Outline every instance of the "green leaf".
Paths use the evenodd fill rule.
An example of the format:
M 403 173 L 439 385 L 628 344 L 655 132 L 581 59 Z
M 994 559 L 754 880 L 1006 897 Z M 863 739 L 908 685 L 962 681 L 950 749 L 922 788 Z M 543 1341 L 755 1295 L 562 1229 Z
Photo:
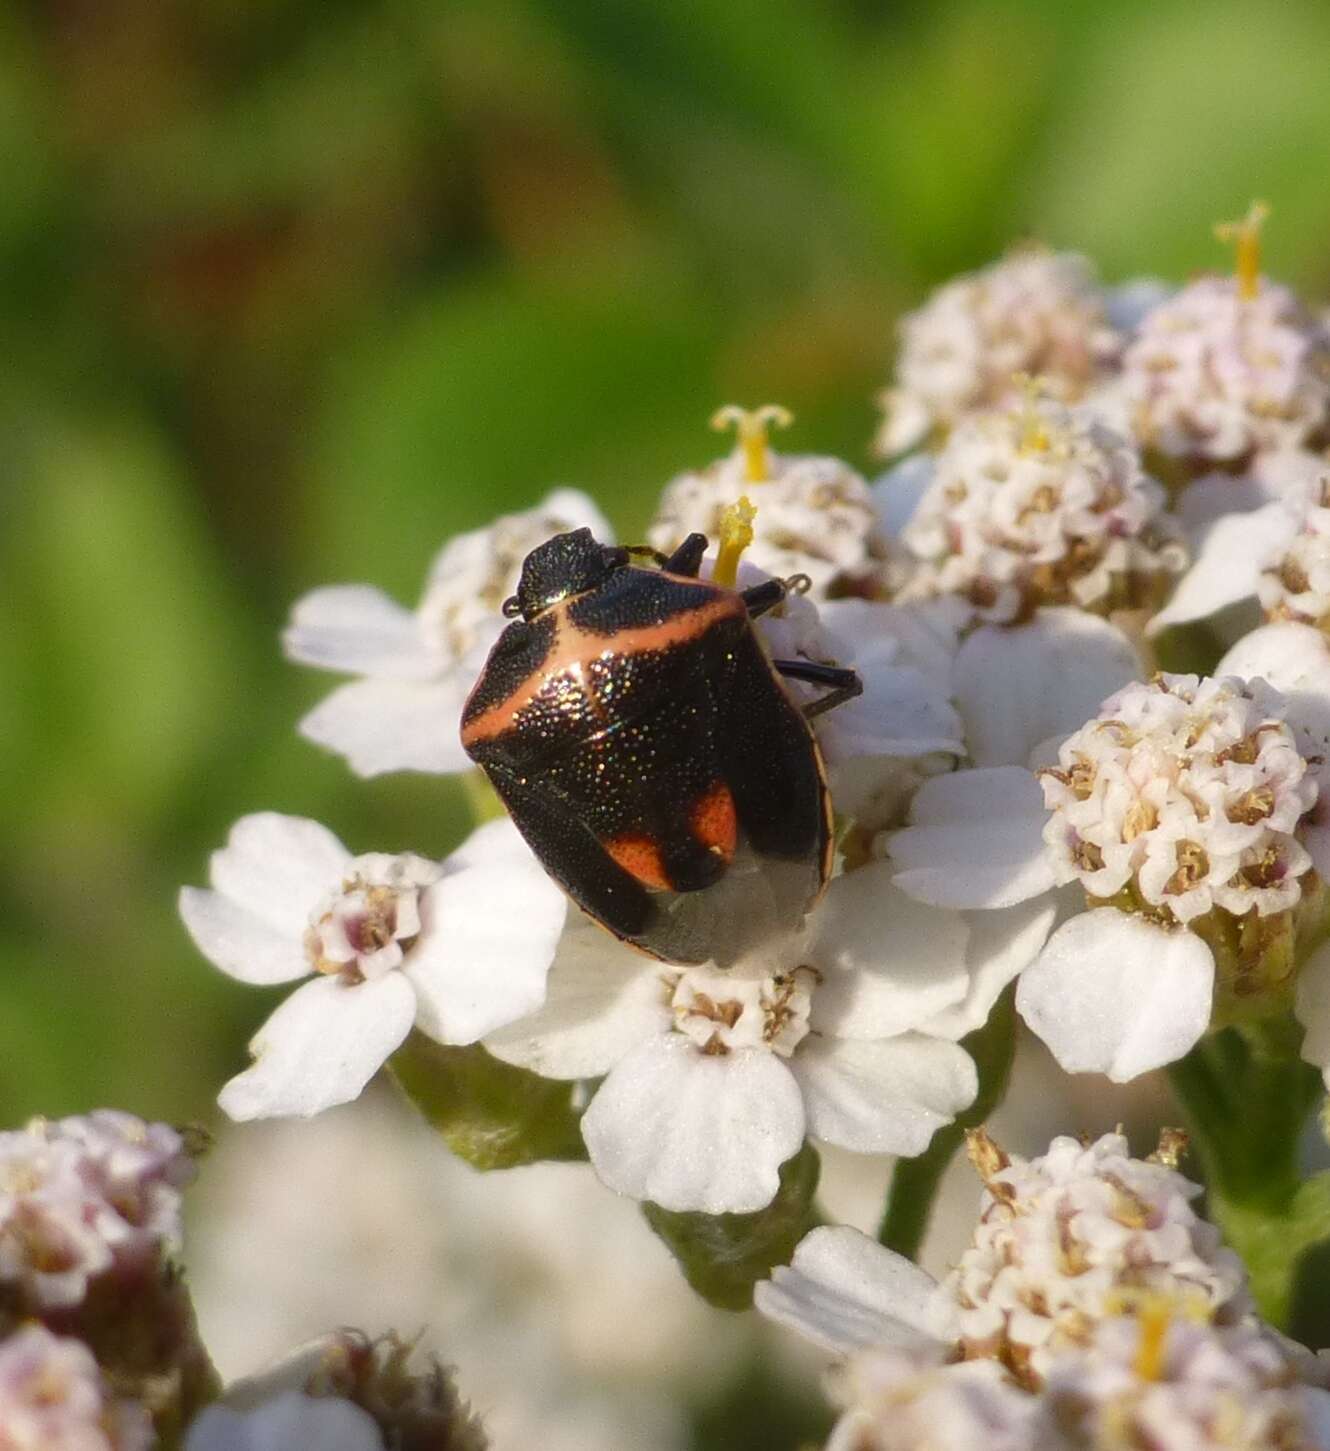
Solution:
M 800 1239 L 818 1222 L 813 1203 L 820 1172 L 820 1161 L 811 1144 L 805 1143 L 803 1149 L 780 1168 L 780 1186 L 770 1206 L 756 1213 L 711 1215 L 668 1211 L 648 1201 L 642 1208 L 649 1225 L 675 1255 L 691 1287 L 717 1308 L 741 1310 L 751 1307 L 755 1282 L 768 1277 L 773 1266 L 789 1262 Z
M 575 1083 L 546 1079 L 494 1059 L 479 1045 L 459 1047 L 441 1045 L 415 1031 L 390 1062 L 400 1086 L 453 1152 L 479 1170 L 507 1168 L 544 1160 L 583 1160 L 586 1156 L 579 1128 L 580 1112 L 574 1106 Z
M 938 1131 L 924 1153 L 914 1158 L 899 1158 L 894 1169 L 879 1237 L 880 1243 L 910 1258 L 916 1258 L 923 1240 L 939 1183 L 968 1129 L 982 1125 L 1002 1101 L 1010 1076 L 1015 1049 L 1014 988 L 1009 988 L 995 1004 L 986 1023 L 961 1042 L 975 1062 L 980 1085 L 974 1102 L 951 1123 Z

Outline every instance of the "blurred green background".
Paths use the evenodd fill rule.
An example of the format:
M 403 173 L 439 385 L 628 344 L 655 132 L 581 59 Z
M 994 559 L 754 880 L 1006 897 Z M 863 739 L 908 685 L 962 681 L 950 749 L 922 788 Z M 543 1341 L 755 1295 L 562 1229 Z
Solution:
M 1310 2 L 896 5 L 865 0 L 50 0 L 0 11 L 0 308 L 3 318 L 0 478 L 0 1124 L 109 1102 L 171 1119 L 204 1118 L 272 996 L 230 984 L 195 955 L 174 915 L 177 886 L 205 880 L 206 856 L 238 814 L 265 807 L 319 816 L 353 847 L 443 852 L 463 829 L 456 784 L 403 776 L 363 783 L 294 735 L 295 720 L 334 680 L 281 664 L 275 637 L 291 600 L 317 583 L 371 580 L 414 602 L 428 560 L 445 537 L 567 482 L 596 491 L 622 531 L 638 532 L 664 479 L 719 450 L 704 421 L 720 401 L 783 401 L 799 416 L 789 445 L 839 452 L 864 465 L 896 316 L 941 279 L 1030 234 L 1093 254 L 1111 280 L 1147 271 L 1176 276 L 1221 261 L 1208 227 L 1260 195 L 1273 202 L 1269 268 L 1322 297 L 1327 289 L 1330 7 Z

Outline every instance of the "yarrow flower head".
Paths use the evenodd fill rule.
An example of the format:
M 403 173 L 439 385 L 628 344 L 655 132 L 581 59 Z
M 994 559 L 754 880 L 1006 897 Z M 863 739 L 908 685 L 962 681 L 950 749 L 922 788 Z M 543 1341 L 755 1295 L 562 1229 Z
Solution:
M 950 1274 L 939 1283 L 910 1262 L 850 1228 L 816 1229 L 802 1241 L 789 1268 L 778 1267 L 756 1293 L 759 1310 L 836 1352 L 883 1346 L 926 1351 L 946 1359 L 997 1362 L 1025 1389 L 1039 1390 L 1060 1353 L 1087 1343 L 1097 1323 L 1136 1295 L 1163 1294 L 1217 1323 L 1236 1323 L 1252 1314 L 1244 1268 L 1211 1225 L 1197 1217 L 1191 1203 L 1202 1191 L 1175 1170 L 1181 1137 L 1169 1133 L 1149 1160 L 1133 1159 L 1123 1135 L 1111 1133 L 1088 1145 L 1067 1137 L 1055 1139 L 1046 1154 L 1028 1161 L 1005 1153 L 980 1130 L 970 1134 L 970 1155 L 985 1184 L 974 1238 Z
M 1182 563 L 1181 551 L 1164 510 L 1164 490 L 1143 473 L 1135 447 L 1089 415 L 1078 415 L 1057 402 L 1037 398 L 1033 381 L 1022 403 L 974 415 L 958 424 L 935 461 L 929 483 L 901 536 L 921 564 L 897 598 L 958 594 L 969 602 L 979 619 L 1004 622 L 1028 616 L 1041 605 L 1072 605 L 1100 613 L 1157 602 L 1169 577 Z M 890 488 L 890 475 L 879 487 Z
M 877 439 L 878 451 L 889 457 L 915 447 L 931 434 L 945 434 L 966 412 L 1003 403 L 1015 392 L 1014 377 L 1021 373 L 1041 376 L 1059 399 L 1077 399 L 1115 359 L 1122 341 L 1106 315 L 1105 298 L 1088 261 L 1080 255 L 1023 247 L 980 271 L 957 278 L 940 288 L 919 311 L 907 315 L 900 324 L 901 348 L 896 370 L 897 382 L 881 396 L 885 418 Z
M 1126 890 L 1134 902 L 1167 923 L 1188 923 L 1218 907 L 1238 918 L 1253 910 L 1262 918 L 1296 907 L 1313 860 L 1294 833 L 1318 800 L 1317 785 L 1284 713 L 1284 700 L 1262 681 L 1200 679 L 1194 676 L 1157 676 L 1151 683 L 1133 683 L 1103 705 L 1098 718 L 1062 743 L 1057 765 L 1040 773 L 1046 805 L 1053 811 L 1044 832 L 1060 882 L 1080 881 L 1090 898 L 1105 900 Z
M 353 856 L 329 830 L 311 820 L 266 813 L 245 817 L 233 827 L 226 847 L 211 857 L 212 890 L 183 888 L 180 911 L 199 949 L 224 971 L 244 982 L 267 985 L 311 978 L 277 1009 L 253 1041 L 256 1064 L 226 1085 L 218 1101 L 233 1118 L 310 1114 L 355 1097 L 414 1026 L 440 1042 L 467 1043 L 539 1006 L 566 909 L 564 895 L 543 873 L 507 819 L 483 826 L 440 865 L 411 854 Z
M 593 1167 L 609 1188 L 670 1210 L 718 1213 L 760 1211 L 778 1191 L 780 1166 L 798 1152 L 807 1134 L 862 1153 L 917 1153 L 976 1093 L 975 1065 L 954 1040 L 970 1029 L 965 1007 L 973 985 L 966 960 L 967 928 L 958 915 L 919 910 L 890 888 L 884 867 L 871 864 L 837 878 L 804 928 L 776 936 L 723 972 L 710 965 L 684 968 L 643 960 L 582 919 L 570 922 L 550 977 L 545 1009 L 487 1038 L 486 1047 L 499 1058 L 554 1079 L 604 1078 L 581 1120 L 582 1132 Z M 979 991 L 990 1005 L 1002 983 L 986 981 Z
M 1190 1451 L 1323 1451 L 1330 1446 L 1330 1393 L 1302 1382 L 1280 1343 L 1264 1329 L 1249 1324 L 1219 1325 L 1159 1296 L 1146 1298 L 1138 1314 L 1107 1319 L 1096 1326 L 1084 1354 L 1062 1357 L 1051 1369 L 1041 1403 L 1038 1445 L 1077 1451 L 1124 1451 L 1143 1446 L 1186 1448 Z
M 993 1359 L 948 1361 L 933 1348 L 877 1346 L 854 1351 L 830 1378 L 833 1397 L 844 1409 L 826 1451 L 932 1451 L 936 1447 L 990 1447 L 997 1451 L 1136 1451 L 1143 1447 L 1198 1451 L 1323 1451 L 1330 1446 L 1330 1396 L 1321 1386 L 1302 1382 L 1283 1345 L 1261 1326 L 1213 1324 L 1196 1306 L 1174 1301 L 1165 1293 L 1136 1296 L 1134 1313 L 1112 1315 L 1089 1326 L 1084 1342 L 1056 1355 L 1041 1387 L 1024 1387 Z
M 178 1251 L 181 1235 L 181 1190 L 194 1177 L 194 1167 L 180 1134 L 164 1124 L 146 1123 L 125 1112 L 101 1109 L 89 1115 L 54 1121 L 35 1119 L 26 1129 L 0 1133 L 0 1327 L 28 1316 L 44 1318 L 75 1311 L 102 1276 L 125 1282 L 159 1273 L 162 1257 Z
M 966 1358 L 994 1357 L 1029 1385 L 1041 1386 L 1057 1355 L 1066 1347 L 1083 1344 L 1094 1325 L 1115 1308 L 1141 1295 L 1158 1294 L 1188 1306 L 1207 1321 L 1234 1323 L 1252 1312 L 1245 1271 L 1237 1256 L 1222 1245 L 1217 1228 L 1197 1216 L 1191 1204 L 1202 1190 L 1176 1171 L 1182 1139 L 1170 1134 L 1152 1159 L 1134 1159 L 1121 1133 L 1108 1134 L 1088 1145 L 1066 1136 L 1054 1140 L 1046 1154 L 1028 1161 L 1006 1153 L 978 1130 L 969 1139 L 970 1156 L 985 1184 L 974 1239 L 941 1287 L 956 1307 L 957 1340 Z
M 1315 695 L 1284 697 L 1261 679 L 1164 676 L 1125 687 L 1059 747 L 1057 763 L 1037 775 L 1003 768 L 970 771 L 924 783 L 912 805 L 912 826 L 889 839 L 900 887 L 922 900 L 955 907 L 1007 907 L 1075 881 L 1084 888 L 1088 910 L 1065 920 L 1021 974 L 1016 1001 L 1023 1016 L 1068 1071 L 1103 1071 L 1119 1082 L 1182 1056 L 1212 1024 L 1276 1010 L 1292 999 L 1297 971 L 1321 935 L 1330 847 L 1325 816 L 1326 707 Z
M 1260 276 L 1259 229 L 1266 212 L 1257 205 L 1242 223 L 1232 225 L 1223 235 L 1238 242 L 1238 268 L 1235 277 L 1203 276 L 1148 313 L 1122 358 L 1121 388 L 1138 437 L 1144 446 L 1199 465 L 1212 460 L 1240 468 L 1257 452 L 1324 443 L 1330 426 L 1330 332 L 1289 290 Z
M 73 1338 L 58 1337 L 40 1325 L 29 1325 L 0 1341 L 0 1446 L 9 1451 L 58 1451 L 146 1451 L 156 1443 L 151 1420 L 143 1406 L 113 1394 L 89 1349 Z
M 692 531 L 717 539 L 725 513 L 743 496 L 750 497 L 756 509 L 752 539 L 745 554 L 749 563 L 775 576 L 806 575 L 814 598 L 878 591 L 888 564 L 888 541 L 878 526 L 872 493 L 864 479 L 846 464 L 833 457 L 779 453 L 768 447 L 767 428 L 793 421 L 785 409 L 769 406 L 750 411 L 732 407 L 720 409 L 712 423 L 737 428 L 740 439 L 732 453 L 703 470 L 684 473 L 667 485 L 647 536 L 652 546 L 669 553 Z
M 404 770 L 453 774 L 470 768 L 456 730 L 465 699 L 489 651 L 504 626 L 502 604 L 513 592 L 526 554 L 555 534 L 587 526 L 603 542 L 613 538 L 609 525 L 587 495 L 560 488 L 532 510 L 500 517 L 492 525 L 452 538 L 432 564 L 421 604 L 412 612 L 368 584 L 317 589 L 297 602 L 282 640 L 288 657 L 302 663 L 362 677 L 336 690 L 300 722 L 302 735 L 344 756 L 359 776 Z

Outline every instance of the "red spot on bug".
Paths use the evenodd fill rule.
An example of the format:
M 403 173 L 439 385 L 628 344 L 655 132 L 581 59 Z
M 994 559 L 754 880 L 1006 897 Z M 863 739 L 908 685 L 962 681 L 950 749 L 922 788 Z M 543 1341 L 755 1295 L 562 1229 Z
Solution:
M 668 890 L 672 887 L 657 843 L 645 836 L 634 834 L 625 834 L 605 842 L 605 849 L 615 862 L 646 887 L 654 889 Z
M 732 858 L 735 850 L 737 834 L 737 823 L 734 799 L 727 785 L 722 781 L 717 781 L 694 804 L 690 818 L 691 829 L 696 839 L 719 855 L 728 863 Z

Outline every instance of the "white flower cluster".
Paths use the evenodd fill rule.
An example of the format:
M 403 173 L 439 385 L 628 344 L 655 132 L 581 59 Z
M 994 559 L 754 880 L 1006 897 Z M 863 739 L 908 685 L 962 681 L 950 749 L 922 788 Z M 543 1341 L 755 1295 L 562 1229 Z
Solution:
M 1218 1326 L 1174 1313 L 1165 1301 L 1147 1307 L 1142 1315 L 1116 1317 L 1098 1324 L 1086 1355 L 1063 1358 L 1050 1373 L 1035 1429 L 1051 1438 L 1033 1443 L 1077 1451 L 1123 1451 L 1144 1446 L 1223 1451 L 1317 1451 L 1330 1445 L 1330 1396 L 1322 1387 L 1300 1383 L 1286 1352 L 1271 1335 L 1252 1325 Z
M 1330 333 L 1287 288 L 1263 279 L 1252 289 L 1240 277 L 1203 277 L 1182 289 L 1147 315 L 1122 358 L 1121 390 L 1141 442 L 1166 454 L 1192 459 L 1239 463 L 1256 451 L 1289 448 L 1324 441 L 1330 421 Z
M 1183 1056 L 1210 1026 L 1216 1002 L 1285 998 L 1304 951 L 1318 940 L 1322 883 L 1330 873 L 1330 677 L 1323 635 L 1302 625 L 1267 626 L 1265 631 L 1295 631 L 1295 639 L 1267 640 L 1262 650 L 1241 645 L 1221 665 L 1226 677 L 1216 681 L 1163 675 L 1148 684 L 1131 683 L 1059 747 L 1057 765 L 1037 773 L 1017 767 L 979 768 L 935 778 L 920 786 L 911 806 L 911 825 L 886 839 L 898 888 L 923 902 L 956 909 L 1006 909 L 1048 898 L 1061 883 L 1080 882 L 1091 909 L 1070 915 L 1021 967 L 1016 1003 L 1026 1021 L 1069 1072 L 1103 1072 L 1120 1082 Z M 1292 693 L 1286 697 L 1257 676 L 1276 673 L 1238 660 L 1239 650 L 1278 665 Z M 1238 935 L 1209 931 L 1211 912 L 1243 916 L 1250 926 Z
M 156 1442 L 150 1417 L 139 1404 L 114 1396 L 90 1351 L 76 1339 L 56 1336 L 41 1325 L 29 1325 L 0 1340 L 0 1446 L 7 1451 L 148 1451 Z
M 1330 628 L 1330 479 L 1322 476 L 1309 491 L 1301 507 L 1289 509 L 1296 532 L 1282 555 L 1269 561 L 1257 581 L 1257 595 L 1268 619 L 1306 623 L 1324 631 Z
M 193 1178 L 193 1164 L 178 1133 L 164 1124 L 146 1123 L 122 1111 L 100 1110 L 89 1115 L 55 1121 L 35 1120 L 24 1130 L 0 1132 L 0 1324 L 8 1313 L 17 1318 L 68 1310 L 83 1303 L 92 1282 L 111 1274 L 127 1282 L 156 1269 L 162 1256 L 177 1251 L 181 1236 L 181 1189 Z
M 1029 248 L 1017 250 L 990 266 L 947 283 L 920 310 L 906 316 L 900 324 L 901 345 L 896 382 L 882 397 L 885 418 L 877 439 L 878 450 L 888 457 L 912 448 L 933 433 L 950 428 L 966 412 L 1006 401 L 1020 372 L 1040 376 L 1062 399 L 1075 399 L 1091 386 L 1117 355 L 1122 339 L 1107 319 L 1105 298 L 1089 262 L 1080 255 Z
M 778 1190 L 780 1165 L 797 1153 L 807 1134 L 861 1153 L 919 1153 L 938 1128 L 972 1100 L 977 1087 L 973 1062 L 955 1041 L 966 1029 L 947 1013 L 972 991 L 965 960 L 967 929 L 958 916 L 923 912 L 891 889 L 881 865 L 870 865 L 837 878 L 805 930 L 778 939 L 726 971 L 672 968 L 644 959 L 582 921 L 569 926 L 554 965 L 545 1008 L 485 1040 L 492 1054 L 555 1080 L 605 1077 L 582 1118 L 582 1133 L 597 1174 L 614 1190 L 676 1210 L 750 1213 L 766 1206 Z
M 664 490 L 647 537 L 652 545 L 669 554 L 692 531 L 717 539 L 724 513 L 742 496 L 749 496 L 757 509 L 753 539 L 746 552 L 748 562 L 774 576 L 807 575 L 813 598 L 877 591 L 888 567 L 889 541 L 879 526 L 872 491 L 859 473 L 835 457 L 765 452 L 765 477 L 754 481 L 749 474 L 747 456 L 742 445 L 707 468 L 678 475 Z
M 982 620 L 1012 621 L 1045 604 L 1071 604 L 1105 613 L 1112 607 L 1149 602 L 1183 559 L 1164 514 L 1165 491 L 1143 473 L 1135 447 L 1103 424 L 1054 402 L 1028 398 L 1021 404 L 976 414 L 957 424 L 933 465 L 931 479 L 901 536 L 921 565 L 897 598 L 954 593 L 968 600 Z
M 1133 1159 L 1124 1136 L 1114 1132 L 1087 1146 L 1068 1136 L 1054 1140 L 1047 1153 L 1031 1161 L 1007 1155 L 982 1134 L 971 1135 L 971 1154 L 985 1182 L 973 1241 L 941 1288 L 954 1305 L 957 1342 L 966 1358 L 997 1358 L 1022 1380 L 1041 1385 L 1060 1352 L 1084 1341 L 1089 1330 L 1126 1294 L 1154 1293 L 1190 1307 L 1208 1321 L 1230 1323 L 1251 1312 L 1245 1272 L 1236 1255 L 1222 1246 L 1217 1228 L 1197 1216 L 1191 1203 L 1202 1191 L 1165 1162 Z
M 928 1350 L 881 1347 L 854 1352 L 833 1380 L 833 1395 L 844 1409 L 825 1451 L 932 1451 L 938 1447 L 983 1447 L 998 1451 L 1136 1451 L 1143 1447 L 1191 1451 L 1320 1451 L 1330 1446 L 1330 1395 L 1319 1386 L 1300 1383 L 1286 1354 L 1268 1333 L 1245 1325 L 1221 1326 L 1189 1319 L 1186 1310 L 1162 1300 L 1142 1314 L 1110 1317 L 1095 1324 L 1085 1349 L 1054 1360 L 1046 1383 L 1036 1395 L 1022 1389 L 997 1361 L 943 1362 Z
M 1263 682 L 1162 675 L 1147 683 L 1133 683 L 1105 702 L 1097 719 L 1062 742 L 1058 766 L 1041 772 L 1045 801 L 1052 812 L 1044 833 L 1060 882 L 1079 880 L 1091 898 L 1109 899 L 1130 885 L 1138 899 L 1168 920 L 1187 923 L 1218 906 L 1238 917 L 1254 908 L 1261 917 L 1293 907 L 1301 895 L 1300 880 L 1313 863 L 1294 833 L 1318 800 L 1317 787 L 1286 716 L 1284 699 Z
M 312 820 L 262 813 L 242 818 L 209 864 L 213 890 L 184 888 L 179 899 L 182 916 L 200 950 L 227 973 L 247 983 L 276 984 L 310 978 L 272 1016 L 253 1041 L 256 1063 L 224 1088 L 219 1102 L 232 1117 L 242 1119 L 274 1114 L 310 1114 L 355 1097 L 415 1025 L 439 1042 L 467 1043 L 539 1006 L 566 910 L 563 894 L 542 872 L 508 820 L 484 825 L 441 864 L 410 854 L 353 856 L 330 831 Z
M 926 1451 L 935 1445 L 992 1445 L 1008 1451 L 1112 1451 L 1145 1445 L 1192 1448 L 1330 1447 L 1330 1394 L 1308 1380 L 1311 1362 L 1254 1318 L 1242 1266 L 1191 1208 L 1199 1190 L 1172 1167 L 1182 1142 L 1168 1135 L 1152 1160 L 1132 1160 L 1121 1134 L 1107 1135 L 1091 1145 L 1058 1138 L 1044 1156 L 1028 1162 L 1005 1154 L 979 1133 L 970 1151 L 986 1183 L 974 1242 L 942 1283 L 857 1232 L 842 1228 L 816 1229 L 756 1293 L 761 1312 L 847 1359 L 832 1385 L 843 1412 L 827 1451 Z

